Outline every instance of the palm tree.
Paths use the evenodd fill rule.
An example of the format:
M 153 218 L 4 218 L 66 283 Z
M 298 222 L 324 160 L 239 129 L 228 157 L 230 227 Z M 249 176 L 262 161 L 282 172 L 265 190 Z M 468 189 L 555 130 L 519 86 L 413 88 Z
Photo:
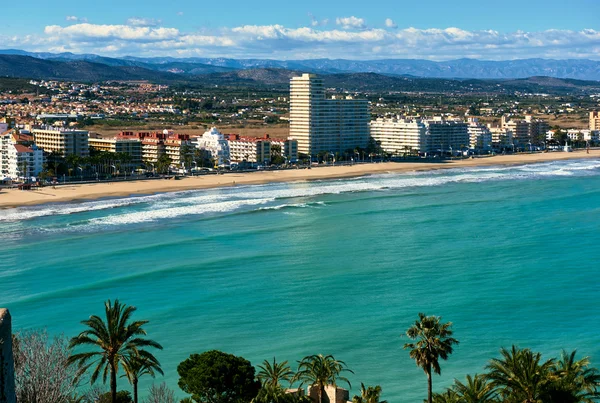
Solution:
M 256 377 L 262 382 L 263 386 L 268 384 L 274 386 L 280 385 L 281 381 L 286 381 L 290 382 L 294 374 L 289 365 L 287 360 L 280 363 L 277 363 L 274 356 L 272 365 L 268 360 L 264 360 L 262 365 L 258 365 L 259 371 Z
M 486 367 L 489 371 L 487 376 L 492 387 L 497 388 L 501 398 L 507 401 L 511 401 L 526 403 L 533 403 L 542 402 L 544 397 L 552 383 L 551 370 L 555 364 L 552 359 L 542 362 L 542 358 L 540 353 L 534 353 L 529 349 L 520 350 L 514 344 L 510 350 L 501 348 L 501 359 L 492 359 Z
M 452 388 L 461 403 L 488 403 L 497 402 L 495 389 L 489 384 L 485 376 L 481 375 L 475 374 L 474 378 L 467 374 L 467 383 L 464 384 L 456 379 Z
M 437 393 L 433 394 L 433 403 L 460 403 L 462 402 L 459 397 L 455 391 L 451 389 L 447 389 L 444 393 Z
M 339 374 L 346 372 L 355 373 L 347 368 L 345 362 L 336 359 L 331 355 L 324 356 L 321 354 L 304 357 L 299 363 L 297 374 L 292 379 L 292 383 L 300 380 L 300 388 L 306 383 L 318 386 L 318 402 L 322 403 L 322 396 L 326 385 L 330 385 L 337 386 L 337 380 L 345 381 L 351 387 L 350 381 Z
M 123 365 L 131 356 L 139 356 L 158 363 L 155 357 L 149 352 L 143 349 L 147 347 L 162 349 L 161 345 L 154 341 L 139 337 L 147 334 L 143 327 L 149 321 L 140 321 L 130 322 L 131 317 L 136 308 L 122 304 L 116 299 L 113 305 L 109 299 L 105 304 L 106 323 L 99 316 L 93 315 L 87 320 L 80 322 L 89 328 L 72 339 L 69 344 L 70 348 L 85 346 L 99 350 L 74 354 L 67 360 L 70 365 L 76 364 L 81 375 L 95 365 L 90 381 L 93 385 L 101 374 L 104 384 L 110 373 L 110 383 L 112 402 L 116 403 L 117 391 L 117 375 L 119 368 L 119 364 Z
M 458 340 L 452 338 L 453 332 L 451 328 L 453 322 L 441 323 L 441 317 L 433 316 L 427 316 L 423 313 L 419 313 L 419 319 L 406 331 L 406 335 L 413 340 L 417 340 L 417 343 L 408 343 L 404 345 L 404 349 L 410 349 L 410 357 L 415 361 L 417 365 L 423 369 L 427 377 L 428 383 L 428 403 L 432 403 L 432 371 L 437 374 L 441 374 L 441 369 L 439 363 L 439 359 L 447 360 L 449 356 L 453 351 L 453 345 L 458 344 Z
M 560 359 L 556 361 L 551 371 L 554 381 L 548 396 L 549 400 L 559 402 L 595 402 L 600 395 L 598 389 L 600 386 L 600 374 L 596 368 L 590 367 L 590 361 L 587 356 L 579 360 L 575 360 L 576 350 L 569 353 L 563 350 Z
M 123 368 L 125 371 L 125 375 L 133 387 L 134 403 L 138 403 L 138 381 L 141 376 L 148 375 L 155 377 L 157 372 L 164 375 L 159 362 L 153 356 L 143 355 L 132 355 L 124 359 Z
M 378 385 L 374 387 L 370 386 L 366 388 L 362 382 L 361 385 L 361 396 L 355 395 L 352 400 L 352 403 L 387 403 L 387 401 L 380 401 L 382 390 L 381 386 Z

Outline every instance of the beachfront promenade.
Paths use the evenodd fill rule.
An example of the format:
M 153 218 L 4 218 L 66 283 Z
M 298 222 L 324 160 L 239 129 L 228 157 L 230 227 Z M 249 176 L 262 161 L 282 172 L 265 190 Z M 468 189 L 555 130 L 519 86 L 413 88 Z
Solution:
M 406 172 L 452 168 L 500 165 L 514 165 L 570 159 L 587 158 L 600 158 L 600 150 L 594 149 L 588 153 L 584 150 L 569 153 L 561 152 L 503 155 L 470 159 L 450 160 L 435 162 L 399 162 L 369 163 L 353 165 L 312 167 L 314 169 L 297 169 L 233 173 L 222 175 L 209 175 L 185 177 L 180 180 L 145 180 L 121 182 L 78 184 L 68 184 L 54 188 L 49 187 L 28 191 L 13 189 L 0 190 L 0 208 L 5 208 L 48 203 L 95 199 L 110 197 L 125 197 L 131 195 L 138 195 L 198 189 L 280 182 L 288 182 L 356 177 L 364 175 L 392 172 Z

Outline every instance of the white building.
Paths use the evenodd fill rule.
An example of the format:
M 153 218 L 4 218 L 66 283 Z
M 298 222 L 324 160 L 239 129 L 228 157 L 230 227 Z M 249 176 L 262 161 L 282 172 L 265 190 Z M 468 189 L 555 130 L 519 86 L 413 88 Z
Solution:
M 34 145 L 29 147 L 19 144 L 11 144 L 8 148 L 8 165 L 7 163 L 8 172 L 7 176 L 13 179 L 25 179 L 38 176 L 43 170 L 44 158 L 43 150 Z
M 401 155 L 415 153 L 426 149 L 426 135 L 427 129 L 425 124 L 421 120 L 397 117 L 399 118 L 387 119 L 380 118 L 370 122 L 370 134 L 373 139 L 379 143 L 384 152 L 394 155 Z
M 202 134 L 202 136 L 194 137 L 191 139 L 192 145 L 199 149 L 207 151 L 218 166 L 222 167 L 230 164 L 230 152 L 229 143 L 222 133 L 221 133 L 214 127 Z
M 230 134 L 228 138 L 231 162 L 246 162 L 252 164 L 269 164 L 271 159 L 270 150 L 270 140 L 250 137 L 243 137 L 236 134 Z
M 367 100 L 358 100 L 348 96 L 343 98 L 335 97 L 326 99 L 323 80 L 312 74 L 304 74 L 300 77 L 292 77 L 290 84 L 290 136 L 298 141 L 298 152 L 314 155 L 322 151 L 335 152 L 341 152 L 358 147 L 364 148 L 368 145 L 369 133 L 368 125 L 370 118 Z
M 16 132 L 12 131 L 8 131 L 0 134 L 0 179 L 4 178 L 19 179 L 27 178 L 38 175 L 43 170 L 44 158 L 43 150 L 39 148 L 30 141 L 21 141 L 24 140 L 30 140 L 30 136 L 21 136 Z
M 468 130 L 470 141 L 470 148 L 475 150 L 486 151 L 491 150 L 492 146 L 492 134 L 490 130 L 486 125 L 479 123 L 478 118 L 468 118 Z

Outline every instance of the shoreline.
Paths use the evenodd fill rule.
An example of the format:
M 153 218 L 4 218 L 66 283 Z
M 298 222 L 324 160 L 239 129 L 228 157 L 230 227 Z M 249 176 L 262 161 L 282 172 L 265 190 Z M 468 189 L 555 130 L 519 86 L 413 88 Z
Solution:
M 310 169 L 295 169 L 275 171 L 264 171 L 185 177 L 180 180 L 152 180 L 64 185 L 57 188 L 45 187 L 37 190 L 25 191 L 14 189 L 0 190 L 0 210 L 3 209 L 52 203 L 75 202 L 153 194 L 191 190 L 196 190 L 243 185 L 254 185 L 270 183 L 292 182 L 352 178 L 374 174 L 418 172 L 466 167 L 495 166 L 508 166 L 576 159 L 600 158 L 600 150 L 594 149 L 587 154 L 585 150 L 568 153 L 563 152 L 505 155 L 439 162 L 394 162 L 358 164 L 349 166 L 334 166 L 314 167 Z

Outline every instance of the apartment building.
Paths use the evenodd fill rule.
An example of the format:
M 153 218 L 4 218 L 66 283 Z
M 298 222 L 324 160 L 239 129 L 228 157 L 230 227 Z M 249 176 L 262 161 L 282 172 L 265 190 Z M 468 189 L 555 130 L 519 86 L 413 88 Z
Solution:
M 231 162 L 247 162 L 253 164 L 258 164 L 269 163 L 271 158 L 270 149 L 271 144 L 270 139 L 246 137 L 242 137 L 236 134 L 232 134 L 227 137 L 229 146 Z
M 323 79 L 319 78 L 313 74 L 304 74 L 299 77 L 293 77 L 290 82 L 290 136 L 298 141 L 298 152 L 306 154 L 316 154 L 322 151 L 341 152 L 358 147 L 366 148 L 369 137 L 369 118 L 368 101 L 355 99 L 349 96 L 343 97 L 336 96 L 330 99 L 326 99 Z
M 0 178 L 23 179 L 38 175 L 42 171 L 45 160 L 43 150 L 35 145 L 31 136 L 26 135 L 22 135 L 13 130 L 9 130 L 0 135 Z
M 218 131 L 214 126 L 211 129 L 205 132 L 202 136 L 192 137 L 191 139 L 191 143 L 195 148 L 206 151 L 217 166 L 222 167 L 229 165 L 230 159 L 229 143 L 223 134 Z
M 589 113 L 589 130 L 594 131 L 600 131 L 600 112 L 598 111 L 593 111 Z
M 419 152 L 426 149 L 426 136 L 427 130 L 426 126 L 421 120 L 408 118 L 397 117 L 389 119 L 380 118 L 370 122 L 370 135 L 381 147 L 385 152 L 394 155 L 401 155 Z
M 37 176 L 43 171 L 44 157 L 43 150 L 34 145 L 29 147 L 19 144 L 11 144 L 8 148 L 8 162 L 7 166 L 8 170 L 8 177 L 15 179 L 25 179 Z
M 514 143 L 513 144 L 512 132 L 505 128 L 497 126 L 487 125 L 492 137 L 492 147 L 497 149 L 508 148 L 512 147 Z
M 468 120 L 468 130 L 470 141 L 468 146 L 472 149 L 482 151 L 486 151 L 491 150 L 492 146 L 492 134 L 489 128 L 485 125 L 480 123 L 477 118 L 471 117 Z
M 92 136 L 91 134 L 88 140 L 90 148 L 98 151 L 116 153 L 121 153 L 130 155 L 132 164 L 138 164 L 142 162 L 142 142 L 137 138 L 124 138 L 117 136 L 113 138 L 102 138 L 98 136 Z
M 273 154 L 273 146 L 279 147 L 281 154 L 281 156 L 285 158 L 287 162 L 294 163 L 298 161 L 298 142 L 296 139 L 289 137 L 286 139 L 272 139 L 267 133 L 264 137 L 264 139 L 270 141 L 271 145 L 271 154 Z
M 536 144 L 542 141 L 545 137 L 546 133 L 549 129 L 548 121 L 541 119 L 535 119 L 531 116 L 527 116 L 522 120 L 508 120 L 504 115 L 502 118 L 502 127 L 512 133 L 512 138 L 515 145 L 522 147 L 530 143 Z
M 467 122 L 456 120 L 446 120 L 440 117 L 436 117 L 432 119 L 425 121 L 426 129 L 426 147 L 425 151 L 429 153 L 438 152 L 444 153 L 449 152 L 454 153 L 469 146 L 470 142 L 470 137 Z
M 171 166 L 180 167 L 185 161 L 186 154 L 193 155 L 193 146 L 190 140 L 190 136 L 186 134 L 176 134 L 170 131 L 165 131 L 166 138 L 164 140 L 164 147 L 165 153 L 171 160 Z M 191 168 L 190 166 L 185 168 Z
M 64 157 L 73 154 L 82 157 L 89 156 L 89 152 L 88 131 L 82 130 L 76 130 L 68 128 L 46 126 L 31 129 L 34 137 L 35 144 L 47 153 L 55 152 Z

